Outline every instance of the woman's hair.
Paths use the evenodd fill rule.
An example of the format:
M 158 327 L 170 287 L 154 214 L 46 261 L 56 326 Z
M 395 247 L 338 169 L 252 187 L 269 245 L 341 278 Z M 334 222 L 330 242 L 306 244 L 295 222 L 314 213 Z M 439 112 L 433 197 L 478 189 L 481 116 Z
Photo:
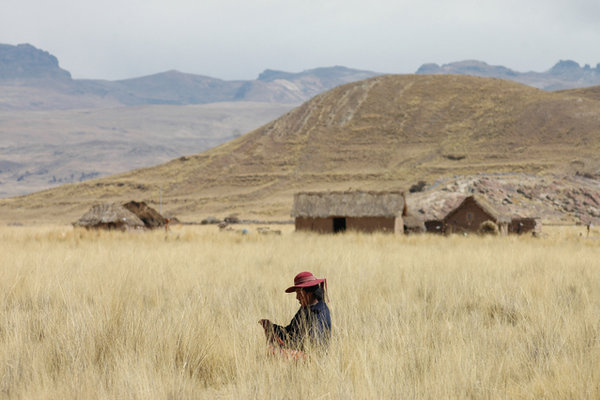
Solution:
M 311 294 L 319 301 L 323 301 L 324 297 L 324 291 L 322 285 L 314 285 L 316 286 L 305 287 L 301 288 L 306 292 Z

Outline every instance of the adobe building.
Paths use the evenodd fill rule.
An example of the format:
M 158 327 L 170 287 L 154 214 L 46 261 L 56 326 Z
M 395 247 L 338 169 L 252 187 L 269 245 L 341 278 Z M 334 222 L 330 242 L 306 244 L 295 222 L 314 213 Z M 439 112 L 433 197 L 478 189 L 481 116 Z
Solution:
M 295 194 L 292 216 L 295 220 L 295 231 L 309 231 L 323 233 L 335 233 L 347 231 L 356 231 L 369 233 L 376 232 L 403 233 L 404 227 L 402 214 L 405 210 L 405 200 L 403 192 L 387 191 L 347 191 L 343 192 L 303 192 Z
M 450 211 L 444 219 L 444 229 L 446 234 L 466 232 L 478 232 L 482 223 L 486 221 L 493 221 L 498 227 L 499 233 L 505 235 L 508 233 L 508 227 L 511 220 L 508 216 L 502 214 L 496 210 L 480 196 L 476 195 L 472 195 L 465 198 L 454 210 Z
M 512 234 L 517 234 L 519 235 L 529 233 L 536 235 L 542 234 L 541 233 L 542 226 L 540 218 L 524 217 L 514 217 L 511 221 L 508 227 L 508 232 Z
M 429 220 L 426 220 L 424 223 L 426 232 L 429 233 L 441 234 L 445 233 L 445 230 L 444 221 L 440 219 L 433 219 Z

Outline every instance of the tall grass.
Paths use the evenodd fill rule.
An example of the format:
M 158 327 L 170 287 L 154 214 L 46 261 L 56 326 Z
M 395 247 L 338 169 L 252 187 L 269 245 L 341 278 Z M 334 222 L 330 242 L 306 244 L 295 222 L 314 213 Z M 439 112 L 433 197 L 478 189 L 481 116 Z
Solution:
M 131 233 L 78 231 L 67 228 L 12 228 L 0 229 L 0 398 L 131 399 L 254 398 L 422 398 L 600 398 L 600 241 L 563 233 L 547 238 L 357 235 L 320 236 L 294 233 L 272 236 L 180 227 L 170 232 Z M 328 354 L 312 356 L 308 361 L 292 362 L 268 356 L 258 319 L 267 318 L 286 325 L 299 307 L 294 296 L 283 293 L 297 272 L 305 270 L 327 277 L 334 332 Z

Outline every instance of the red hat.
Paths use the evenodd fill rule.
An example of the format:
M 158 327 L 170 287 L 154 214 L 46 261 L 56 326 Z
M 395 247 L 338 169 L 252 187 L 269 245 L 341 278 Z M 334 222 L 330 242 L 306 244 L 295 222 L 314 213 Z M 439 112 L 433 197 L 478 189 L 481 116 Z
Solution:
M 315 277 L 312 273 L 308 272 L 301 272 L 295 276 L 294 281 L 294 285 L 290 287 L 285 290 L 286 293 L 290 293 L 294 292 L 298 288 L 309 287 L 318 285 L 327 279 L 319 279 Z

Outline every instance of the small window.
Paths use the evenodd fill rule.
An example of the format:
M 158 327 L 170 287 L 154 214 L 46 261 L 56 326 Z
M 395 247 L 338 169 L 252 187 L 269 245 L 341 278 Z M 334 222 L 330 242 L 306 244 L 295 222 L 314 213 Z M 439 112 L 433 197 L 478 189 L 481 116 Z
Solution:
M 466 214 L 466 218 L 468 222 L 472 222 L 474 217 L 472 212 L 467 212 Z

